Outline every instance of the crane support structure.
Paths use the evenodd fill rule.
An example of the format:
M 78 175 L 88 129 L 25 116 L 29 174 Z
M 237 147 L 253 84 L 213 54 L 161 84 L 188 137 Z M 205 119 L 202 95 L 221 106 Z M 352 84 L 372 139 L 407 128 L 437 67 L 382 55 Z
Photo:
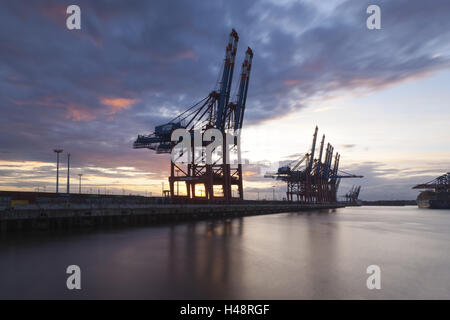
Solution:
M 361 190 L 361 186 L 357 186 L 353 185 L 351 189 L 343 196 L 345 199 L 345 201 L 346 203 L 355 205 L 359 203 L 360 202 L 358 198 L 359 198 L 360 190 Z
M 319 155 L 318 159 L 314 159 L 316 145 L 318 132 L 318 127 L 316 126 L 313 136 L 312 146 L 310 151 L 302 156 L 297 160 L 292 162 L 286 166 L 279 167 L 277 173 L 269 173 L 264 176 L 268 178 L 274 178 L 286 182 L 287 186 L 286 196 L 288 201 L 295 201 L 305 203 L 337 203 L 337 192 L 342 178 L 363 178 L 363 176 L 352 174 L 339 170 L 340 154 L 336 153 L 333 164 L 333 155 L 334 149 L 332 145 L 328 142 L 325 152 L 325 158 L 322 163 L 323 150 L 325 145 L 325 135 L 323 135 L 320 145 Z
M 239 133 L 242 128 L 247 98 L 253 54 L 251 48 L 247 49 L 241 70 L 239 87 L 235 100 L 230 102 L 230 98 L 237 46 L 239 39 L 237 32 L 233 29 L 230 35 L 225 51 L 225 57 L 219 87 L 204 98 L 165 124 L 159 125 L 155 127 L 154 133 L 146 135 L 139 135 L 132 147 L 138 149 L 145 148 L 154 150 L 158 153 L 172 153 L 176 143 L 171 139 L 174 129 L 184 129 L 190 133 L 191 141 L 189 151 L 179 157 L 188 155 L 187 161 L 179 161 L 172 155 L 169 182 L 172 202 L 222 202 L 226 203 L 243 200 L 243 181 Z M 222 135 L 223 145 L 214 147 L 213 151 L 218 151 L 212 163 L 207 160 L 206 151 L 215 139 L 207 139 L 205 132 L 209 129 L 217 129 Z M 202 141 L 200 147 L 195 144 L 198 138 Z M 234 138 L 231 144 L 228 138 L 231 134 Z
M 447 173 L 436 178 L 428 182 L 423 184 L 419 184 L 413 187 L 412 189 L 432 189 L 436 192 L 445 192 L 450 191 L 450 172 L 447 172 Z

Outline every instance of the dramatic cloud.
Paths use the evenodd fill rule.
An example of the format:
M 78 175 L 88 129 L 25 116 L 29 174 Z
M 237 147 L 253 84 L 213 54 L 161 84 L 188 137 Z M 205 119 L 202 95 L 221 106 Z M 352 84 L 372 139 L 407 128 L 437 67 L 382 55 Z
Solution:
M 77 156 L 79 167 L 93 166 L 108 168 L 126 166 L 149 171 L 167 170 L 167 159 L 142 150 L 131 150 L 131 144 L 137 134 L 150 132 L 154 126 L 168 120 L 205 96 L 216 87 L 228 34 L 234 27 L 240 36 L 237 58 L 239 68 L 247 44 L 255 51 L 245 122 L 249 125 L 284 116 L 307 105 L 311 100 L 329 97 L 343 90 L 375 90 L 449 67 L 450 19 L 450 1 L 436 0 L 431 4 L 422 0 L 370 1 L 363 0 L 331 1 L 326 6 L 312 1 L 132 1 L 77 1 L 82 13 L 82 30 L 67 30 L 65 23 L 67 7 L 71 1 L 38 1 L 11 1 L 2 3 L 0 14 L 0 159 L 13 161 L 34 160 L 49 163 L 53 160 L 52 148 L 59 146 Z M 366 29 L 366 9 L 369 4 L 379 4 L 382 9 L 382 30 L 372 31 Z

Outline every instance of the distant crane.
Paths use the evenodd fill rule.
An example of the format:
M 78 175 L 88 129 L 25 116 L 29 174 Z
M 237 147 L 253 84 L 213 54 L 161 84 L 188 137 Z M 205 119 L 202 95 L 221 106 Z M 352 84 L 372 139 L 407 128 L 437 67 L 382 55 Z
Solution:
M 251 47 L 247 49 L 241 71 L 237 96 L 235 101 L 229 102 L 237 47 L 239 38 L 237 32 L 233 29 L 229 37 L 225 52 L 224 64 L 219 88 L 211 92 L 204 98 L 165 124 L 156 126 L 153 134 L 139 135 L 133 145 L 135 149 L 146 148 L 154 150 L 158 153 L 171 153 L 176 142 L 170 140 L 173 131 L 180 128 L 188 130 L 191 134 L 192 141 L 194 141 L 195 132 L 199 132 L 203 136 L 206 130 L 212 128 L 220 130 L 223 136 L 222 155 L 211 164 L 206 164 L 204 150 L 196 150 L 194 144 L 191 143 L 192 148 L 190 153 L 191 157 L 185 165 L 171 161 L 171 171 L 169 179 L 171 198 L 176 201 L 197 200 L 205 200 L 219 202 L 227 202 L 243 199 L 243 190 L 242 167 L 240 162 L 230 166 L 230 159 L 226 158 L 228 154 L 227 149 L 234 152 L 240 160 L 240 148 L 236 138 L 232 147 L 225 143 L 227 132 L 238 133 L 242 128 L 245 111 L 253 54 Z M 174 183 L 183 183 L 186 195 L 181 195 L 174 190 Z M 203 143 L 203 147 L 207 147 L 209 143 Z M 234 194 L 233 189 L 238 189 Z
M 450 172 L 447 172 L 447 173 L 436 178 L 428 182 L 423 184 L 419 184 L 413 187 L 412 189 L 434 189 L 435 192 L 445 192 L 450 190 Z
M 357 204 L 361 188 L 361 186 L 357 186 L 353 185 L 351 189 L 343 196 L 345 199 L 346 203 L 353 204 Z
M 336 153 L 334 163 L 332 166 L 333 153 L 334 149 L 332 145 L 328 143 L 326 148 L 324 161 L 322 162 L 323 151 L 325 142 L 325 135 L 323 135 L 320 146 L 319 155 L 317 159 L 314 158 L 318 132 L 318 127 L 316 126 L 313 136 L 311 151 L 303 155 L 298 159 L 285 166 L 279 167 L 277 172 L 265 174 L 265 178 L 273 178 L 287 182 L 287 197 L 288 201 L 297 201 L 305 203 L 332 203 L 337 202 L 337 192 L 341 178 L 364 178 L 362 176 L 351 174 L 339 169 L 340 154 Z
M 450 209 L 450 172 L 446 173 L 426 183 L 416 185 L 412 189 L 427 189 L 418 194 L 416 202 L 420 208 Z

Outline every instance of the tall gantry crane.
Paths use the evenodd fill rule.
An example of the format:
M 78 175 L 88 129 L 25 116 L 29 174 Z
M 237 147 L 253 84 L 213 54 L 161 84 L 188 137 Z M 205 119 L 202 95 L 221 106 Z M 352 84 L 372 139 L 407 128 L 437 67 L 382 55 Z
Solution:
M 154 133 L 147 135 L 139 135 L 133 145 L 135 149 L 146 148 L 154 150 L 158 153 L 171 153 L 176 143 L 170 139 L 175 129 L 186 129 L 191 135 L 191 150 L 185 154 L 181 153 L 180 157 L 187 154 L 189 159 L 182 164 L 172 157 L 169 181 L 171 199 L 176 200 L 206 200 L 220 202 L 227 202 L 243 199 L 243 190 L 242 167 L 240 161 L 231 162 L 231 155 L 240 160 L 239 134 L 243 123 L 253 55 L 251 48 L 247 49 L 241 71 L 239 86 L 235 101 L 230 102 L 230 97 L 237 46 L 239 38 L 234 28 L 230 34 L 228 43 L 226 47 L 224 63 L 219 88 L 210 92 L 208 96 L 198 102 L 165 124 L 155 127 Z M 213 163 L 207 163 L 205 149 L 211 142 L 203 142 L 200 148 L 196 147 L 194 143 L 195 135 L 199 134 L 203 137 L 207 129 L 216 129 L 221 132 L 223 143 L 221 151 L 217 153 Z M 233 143 L 228 144 L 226 138 L 231 132 L 234 136 Z M 179 184 L 182 184 L 182 194 L 179 193 Z
M 361 188 L 361 186 L 357 186 L 353 185 L 351 189 L 343 196 L 345 198 L 345 202 L 351 204 L 357 204 Z
M 303 155 L 297 160 L 285 166 L 280 167 L 276 173 L 270 173 L 265 175 L 266 178 L 273 178 L 283 181 L 287 183 L 287 191 L 286 193 L 288 201 L 298 201 L 304 203 L 333 203 L 337 202 L 337 192 L 341 178 L 364 178 L 361 176 L 352 174 L 339 170 L 340 154 L 336 153 L 333 164 L 333 157 L 334 147 L 328 142 L 325 152 L 325 156 L 323 162 L 322 160 L 325 143 L 325 135 L 323 135 L 321 140 L 318 159 L 314 159 L 318 132 L 318 127 L 316 126 L 313 136 L 311 151 Z

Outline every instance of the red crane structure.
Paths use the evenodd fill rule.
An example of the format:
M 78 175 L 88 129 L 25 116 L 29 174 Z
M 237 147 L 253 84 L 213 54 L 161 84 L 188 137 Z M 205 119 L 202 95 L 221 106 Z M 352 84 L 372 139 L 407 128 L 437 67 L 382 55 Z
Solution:
M 337 192 L 341 178 L 362 178 L 364 177 L 345 172 L 339 169 L 340 154 L 336 153 L 333 164 L 332 165 L 334 147 L 328 143 L 325 152 L 325 157 L 323 161 L 322 160 L 325 142 L 325 135 L 323 135 L 320 146 L 318 159 L 314 159 L 318 132 L 318 127 L 316 126 L 313 136 L 311 151 L 305 154 L 298 159 L 285 166 L 280 167 L 276 173 L 270 173 L 265 175 L 266 178 L 273 178 L 287 182 L 287 189 L 286 193 L 288 201 L 295 201 L 305 203 L 337 203 Z
M 416 185 L 411 189 L 431 189 L 435 191 L 436 192 L 445 192 L 450 191 L 450 172 L 447 173 L 436 178 L 426 183 Z
M 416 185 L 412 189 L 426 189 L 420 193 L 417 198 L 417 203 L 420 208 L 446 209 L 450 209 L 450 171 L 426 183 Z
M 243 184 L 242 167 L 240 161 L 240 138 L 239 134 L 243 123 L 253 55 L 251 48 L 247 49 L 240 76 L 240 81 L 235 101 L 229 102 L 238 41 L 239 37 L 237 33 L 233 28 L 225 52 L 224 64 L 219 88 L 209 93 L 209 95 L 177 116 L 166 124 L 156 126 L 154 133 L 147 135 L 139 135 L 133 145 L 134 148 L 146 148 L 154 150 L 158 153 L 172 153 L 169 182 L 172 201 L 177 202 L 195 201 L 222 202 L 229 202 L 243 200 Z M 174 153 L 176 145 L 181 140 L 172 140 L 172 134 L 177 129 L 185 129 L 190 134 L 190 147 Z M 210 129 L 216 129 L 220 134 L 224 144 L 211 148 L 215 153 L 215 158 L 209 161 L 207 152 L 217 137 L 206 133 Z M 236 161 L 230 161 L 233 155 Z M 179 193 L 181 183 L 181 189 L 183 194 Z M 195 143 L 200 141 L 200 146 Z M 228 139 L 231 134 L 232 140 Z M 179 161 L 182 158 L 186 160 Z

